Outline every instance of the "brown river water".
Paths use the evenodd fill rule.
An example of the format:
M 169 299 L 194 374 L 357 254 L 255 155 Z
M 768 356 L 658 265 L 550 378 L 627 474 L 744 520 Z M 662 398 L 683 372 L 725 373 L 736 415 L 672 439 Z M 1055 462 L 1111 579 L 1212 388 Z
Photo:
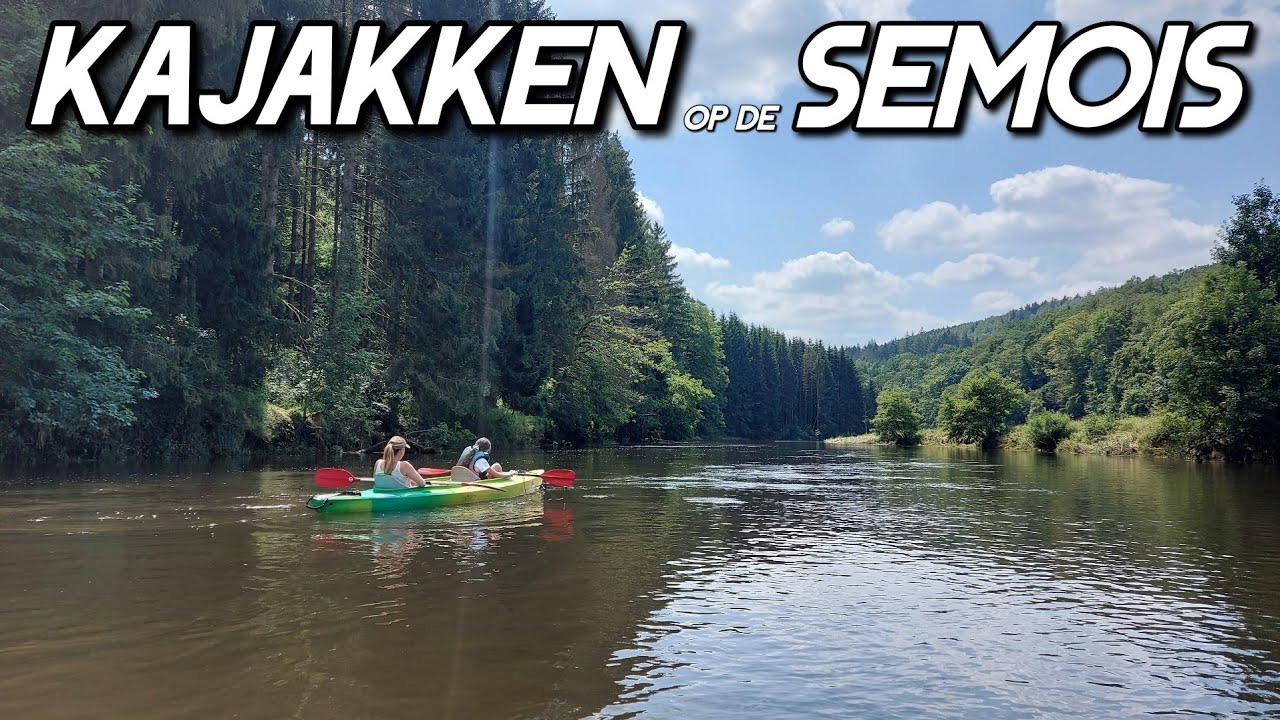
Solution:
M 1280 717 L 1280 475 L 1274 469 L 1203 466 L 1177 461 L 871 448 L 835 451 L 800 444 L 650 448 L 502 457 L 509 466 L 569 467 L 578 471 L 578 486 L 475 507 L 345 518 L 316 515 L 302 505 L 314 491 L 310 467 L 230 471 L 115 472 L 51 479 L 9 471 L 0 482 L 0 718 L 795 718 Z

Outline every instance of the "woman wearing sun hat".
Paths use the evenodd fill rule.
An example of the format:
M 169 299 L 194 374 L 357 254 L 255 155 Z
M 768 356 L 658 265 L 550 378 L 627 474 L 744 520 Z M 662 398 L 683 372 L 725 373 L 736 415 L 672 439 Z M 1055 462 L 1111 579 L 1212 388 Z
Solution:
M 374 489 L 398 489 L 427 486 L 426 482 L 412 465 L 403 459 L 406 451 L 411 446 L 402 436 L 395 436 L 390 439 L 384 449 L 382 457 L 374 464 Z

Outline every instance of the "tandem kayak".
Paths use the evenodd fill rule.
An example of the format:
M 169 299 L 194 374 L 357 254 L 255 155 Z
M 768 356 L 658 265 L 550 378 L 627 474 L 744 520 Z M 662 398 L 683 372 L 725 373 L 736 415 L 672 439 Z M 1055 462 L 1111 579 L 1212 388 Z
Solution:
M 435 484 L 420 488 L 398 489 L 371 489 L 313 495 L 306 503 L 308 508 L 321 513 L 367 513 L 418 510 L 508 499 L 533 493 L 543 485 L 539 470 L 530 473 L 492 480 L 484 480 L 482 485 Z

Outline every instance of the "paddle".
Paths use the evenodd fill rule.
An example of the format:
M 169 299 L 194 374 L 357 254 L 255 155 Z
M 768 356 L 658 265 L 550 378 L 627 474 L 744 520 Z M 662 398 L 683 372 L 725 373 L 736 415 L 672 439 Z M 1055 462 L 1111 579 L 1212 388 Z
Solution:
M 576 479 L 576 474 L 573 470 L 565 469 L 553 469 L 541 472 L 540 475 L 544 483 L 556 487 L 572 487 Z
M 316 484 L 322 487 L 336 489 L 341 489 L 346 488 L 353 484 L 360 482 L 360 479 L 351 474 L 349 471 L 337 468 L 321 468 L 316 471 L 315 478 Z
M 315 478 L 316 484 L 322 487 L 333 489 L 343 489 L 360 482 L 370 482 L 370 479 L 356 477 L 348 471 L 340 468 L 321 468 L 316 471 Z M 454 483 L 450 482 L 435 481 L 433 484 L 441 485 L 448 484 L 472 485 L 505 492 L 504 488 L 471 481 Z M 449 471 L 431 473 L 434 477 Z
M 541 478 L 546 485 L 557 487 L 572 487 L 576 479 L 576 474 L 573 470 L 563 469 L 552 469 L 554 470 L 515 471 L 516 476 L 536 476 Z M 478 476 L 465 467 L 458 466 L 453 468 L 451 477 L 455 480 L 462 478 L 479 480 Z
M 323 487 L 337 489 L 344 489 L 363 480 L 354 476 L 349 471 L 338 468 L 323 468 L 316 471 L 315 479 L 317 484 Z M 545 484 L 555 487 L 572 487 L 576 479 L 576 474 L 573 470 L 565 469 L 553 469 L 539 472 L 523 473 L 517 474 L 528 474 L 540 476 Z M 452 470 L 433 468 L 423 468 L 418 471 L 425 478 L 452 476 Z M 464 480 L 474 483 L 479 480 L 478 476 L 469 473 L 475 480 Z

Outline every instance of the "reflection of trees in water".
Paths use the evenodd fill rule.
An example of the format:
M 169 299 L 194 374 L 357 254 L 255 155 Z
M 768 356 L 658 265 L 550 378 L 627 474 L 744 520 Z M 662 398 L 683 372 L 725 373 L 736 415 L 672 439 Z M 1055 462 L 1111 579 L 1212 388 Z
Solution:
M 659 491 L 628 492 L 628 497 L 614 497 L 586 530 L 581 527 L 575 493 L 553 491 L 514 500 L 426 512 L 364 516 L 316 516 L 304 520 L 311 542 L 264 540 L 257 563 L 287 566 L 286 575 L 263 586 L 258 615 L 259 632 L 292 636 L 274 653 L 279 664 L 265 677 L 308 698 L 297 710 L 299 715 L 398 716 L 430 709 L 433 714 L 456 717 L 577 717 L 609 703 L 617 694 L 616 675 L 625 671 L 601 672 L 616 649 L 624 646 L 655 604 L 671 560 L 687 550 L 690 529 L 699 525 L 687 506 Z M 413 682 L 397 684 L 394 679 L 413 668 Z M 613 512 L 625 505 L 635 509 L 635 518 Z M 312 617 L 299 621 L 298 607 Z

